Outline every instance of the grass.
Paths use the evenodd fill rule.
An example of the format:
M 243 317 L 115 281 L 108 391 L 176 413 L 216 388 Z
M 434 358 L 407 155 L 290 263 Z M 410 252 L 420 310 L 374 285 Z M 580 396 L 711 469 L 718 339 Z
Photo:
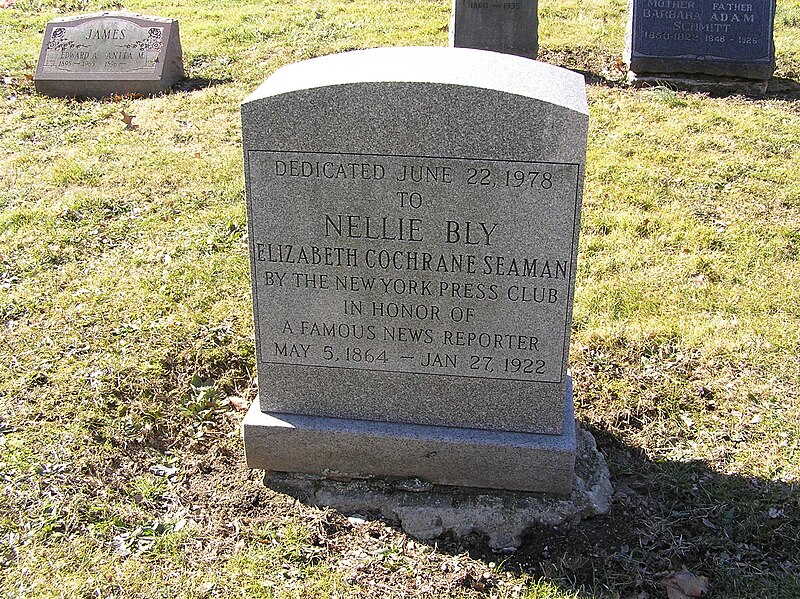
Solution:
M 531 530 L 529 541 L 513 556 L 493 555 L 479 542 L 421 544 L 379 521 L 350 521 L 335 512 L 311 508 L 267 489 L 244 466 L 238 430 L 242 405 L 254 397 L 254 362 L 238 103 L 282 64 L 333 52 L 385 45 L 446 45 L 449 4 L 443 0 L 208 2 L 133 2 L 126 9 L 179 18 L 188 82 L 173 94 L 152 98 L 81 102 L 36 96 L 30 81 L 46 21 L 65 14 L 112 9 L 117 5 L 88 1 L 21 0 L 0 12 L 0 290 L 0 593 L 10 597 L 412 597 L 663 597 L 659 582 L 668 572 L 683 569 L 709 577 L 712 597 L 797 597 L 800 593 L 796 540 L 800 533 L 797 481 L 800 474 L 800 182 L 797 140 L 800 136 L 800 3 L 779 2 L 775 25 L 778 76 L 790 92 L 762 99 L 697 95 L 662 88 L 635 90 L 620 85 L 626 2 L 560 0 L 540 6 L 541 58 L 589 73 L 590 133 L 571 357 L 579 417 L 608 457 L 617 490 L 611 514 L 571 528 Z M 135 129 L 125 129 L 122 112 L 134 115 Z

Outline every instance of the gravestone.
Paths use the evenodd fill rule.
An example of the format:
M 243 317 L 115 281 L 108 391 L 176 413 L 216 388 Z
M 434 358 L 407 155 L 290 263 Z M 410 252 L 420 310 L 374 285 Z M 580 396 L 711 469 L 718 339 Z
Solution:
M 497 2 L 492 0 L 453 0 L 450 27 L 450 46 L 488 50 L 536 59 L 538 51 L 538 0 L 525 0 Z
M 166 91 L 184 76 L 182 54 L 177 20 L 118 12 L 106 12 L 56 19 L 47 24 L 35 77 L 36 92 L 53 97 L 102 97 L 112 95 L 134 94 L 151 95 Z
M 588 119 L 583 77 L 570 71 L 509 55 L 458 48 L 385 48 L 328 56 L 281 68 L 241 104 L 259 396 L 243 422 L 248 466 L 277 472 L 302 472 L 337 477 L 417 477 L 437 484 L 568 493 L 572 485 L 576 440 L 571 385 L 567 365 Z
M 630 0 L 628 28 L 626 38 L 625 61 L 634 74 L 696 74 L 758 80 L 766 80 L 771 77 L 775 67 L 773 32 L 775 0 L 735 2 L 721 2 L 706 0 Z

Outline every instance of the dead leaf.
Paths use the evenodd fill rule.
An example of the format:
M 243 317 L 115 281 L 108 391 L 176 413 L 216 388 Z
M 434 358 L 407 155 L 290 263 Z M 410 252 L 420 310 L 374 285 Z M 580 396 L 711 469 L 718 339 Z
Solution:
M 708 577 L 692 575 L 687 569 L 682 571 L 671 573 L 659 583 L 666 588 L 669 599 L 689 599 L 695 597 L 701 597 L 707 593 L 708 589 Z
M 156 476 L 169 478 L 173 476 L 178 472 L 177 468 L 167 465 L 160 464 L 154 465 L 149 467 L 148 471 Z
M 713 530 L 719 530 L 719 527 L 712 522 L 707 518 L 702 518 L 702 523 L 708 528 L 709 528 Z
M 25 74 L 24 76 L 27 81 L 33 81 L 34 79 L 34 75 L 30 74 Z
M 780 510 L 773 507 L 768 510 L 767 515 L 770 520 L 771 519 L 779 519 L 783 518 L 785 514 L 783 510 Z
M 708 278 L 705 274 L 699 273 L 701 274 L 696 274 L 691 276 L 690 278 L 694 284 L 698 285 L 702 285 L 708 282 Z
M 244 411 L 248 408 L 248 404 L 247 400 L 241 397 L 235 396 L 229 396 L 228 399 L 231 405 L 237 410 Z
M 126 126 L 126 130 L 134 130 L 139 126 L 133 124 L 134 115 L 129 114 L 123 110 L 122 113 L 122 121 Z

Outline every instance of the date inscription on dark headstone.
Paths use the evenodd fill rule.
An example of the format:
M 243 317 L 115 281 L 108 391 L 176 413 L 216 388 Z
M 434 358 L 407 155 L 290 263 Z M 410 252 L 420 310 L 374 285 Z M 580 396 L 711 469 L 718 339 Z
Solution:
M 626 59 L 634 73 L 693 73 L 767 80 L 774 70 L 773 26 L 775 7 L 774 0 L 750 0 L 742 2 L 721 2 L 705 0 L 630 0 L 629 24 Z
M 450 46 L 488 50 L 536 59 L 538 49 L 538 0 L 453 0 L 450 27 Z

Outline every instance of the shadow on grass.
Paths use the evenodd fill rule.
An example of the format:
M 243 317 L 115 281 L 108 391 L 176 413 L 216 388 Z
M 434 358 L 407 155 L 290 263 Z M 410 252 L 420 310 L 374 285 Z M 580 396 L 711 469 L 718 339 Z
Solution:
M 695 79 L 692 75 L 680 75 L 676 77 L 666 76 L 652 76 L 648 79 L 641 80 L 634 86 L 643 89 L 663 88 L 675 92 L 679 91 L 689 94 L 699 94 L 716 98 L 735 98 L 754 101 L 773 100 L 781 100 L 792 101 L 800 99 L 800 83 L 792 79 L 776 77 L 771 79 L 767 82 L 761 82 L 697 76 Z M 587 77 L 587 83 L 591 80 Z
M 775 77 L 769 81 L 766 98 L 786 100 L 796 100 L 800 99 L 800 82 L 787 78 Z
M 625 79 L 626 71 L 621 58 L 607 53 L 597 52 L 586 49 L 554 49 L 541 47 L 536 60 L 574 71 L 584 76 L 586 83 L 590 85 L 602 85 L 608 87 L 626 87 Z
M 751 598 L 800 598 L 800 555 L 797 550 L 800 533 L 800 498 L 794 485 L 774 481 L 717 473 L 702 462 L 651 461 L 639 451 L 602 432 L 592 431 L 609 463 L 615 492 L 610 513 L 571 525 L 552 526 L 535 525 L 528 530 L 523 543 L 515 553 L 509 555 L 492 552 L 486 539 L 476 534 L 459 540 L 449 538 L 428 542 L 440 552 L 456 555 L 468 552 L 473 559 L 501 564 L 499 570 L 541 579 L 579 597 L 664 597 L 667 591 L 658 583 L 670 573 L 684 570 L 709 579 L 710 597 Z M 292 494 L 306 504 L 308 497 Z
M 662 597 L 666 591 L 658 584 L 668 573 L 685 569 L 698 576 L 708 576 L 711 597 L 750 598 L 800 598 L 800 554 L 797 549 L 800 536 L 800 500 L 795 485 L 755 478 L 721 474 L 712 470 L 703 462 L 650 461 L 638 450 L 625 446 L 615 438 L 593 431 L 609 463 L 615 492 L 610 514 L 583 521 L 575 526 L 548 527 L 538 526 L 530 529 L 524 543 L 517 552 L 503 563 L 503 568 L 544 579 L 580 596 Z M 473 557 L 497 561 L 484 547 L 471 547 Z
M 230 84 L 234 80 L 228 77 L 224 78 L 191 77 L 183 79 L 175 84 L 172 89 L 176 92 L 192 92 L 220 85 Z
M 609 88 L 630 87 L 626 80 L 627 76 L 627 69 L 620 56 L 599 52 L 593 52 L 587 49 L 560 49 L 540 48 L 538 60 L 576 72 L 584 76 L 587 84 L 604 86 Z M 705 83 L 700 82 L 697 89 L 686 88 L 677 83 L 671 83 L 669 79 L 646 87 L 658 85 L 677 91 L 722 97 L 735 97 L 757 100 L 771 99 L 792 101 L 800 99 L 800 82 L 793 79 L 782 77 L 774 77 L 769 80 L 765 93 L 749 93 L 745 87 L 731 88 L 730 80 L 721 80 L 726 84 L 718 87 L 713 86 L 713 77 L 709 77 Z M 683 78 L 691 79 L 692 75 L 682 75 Z

